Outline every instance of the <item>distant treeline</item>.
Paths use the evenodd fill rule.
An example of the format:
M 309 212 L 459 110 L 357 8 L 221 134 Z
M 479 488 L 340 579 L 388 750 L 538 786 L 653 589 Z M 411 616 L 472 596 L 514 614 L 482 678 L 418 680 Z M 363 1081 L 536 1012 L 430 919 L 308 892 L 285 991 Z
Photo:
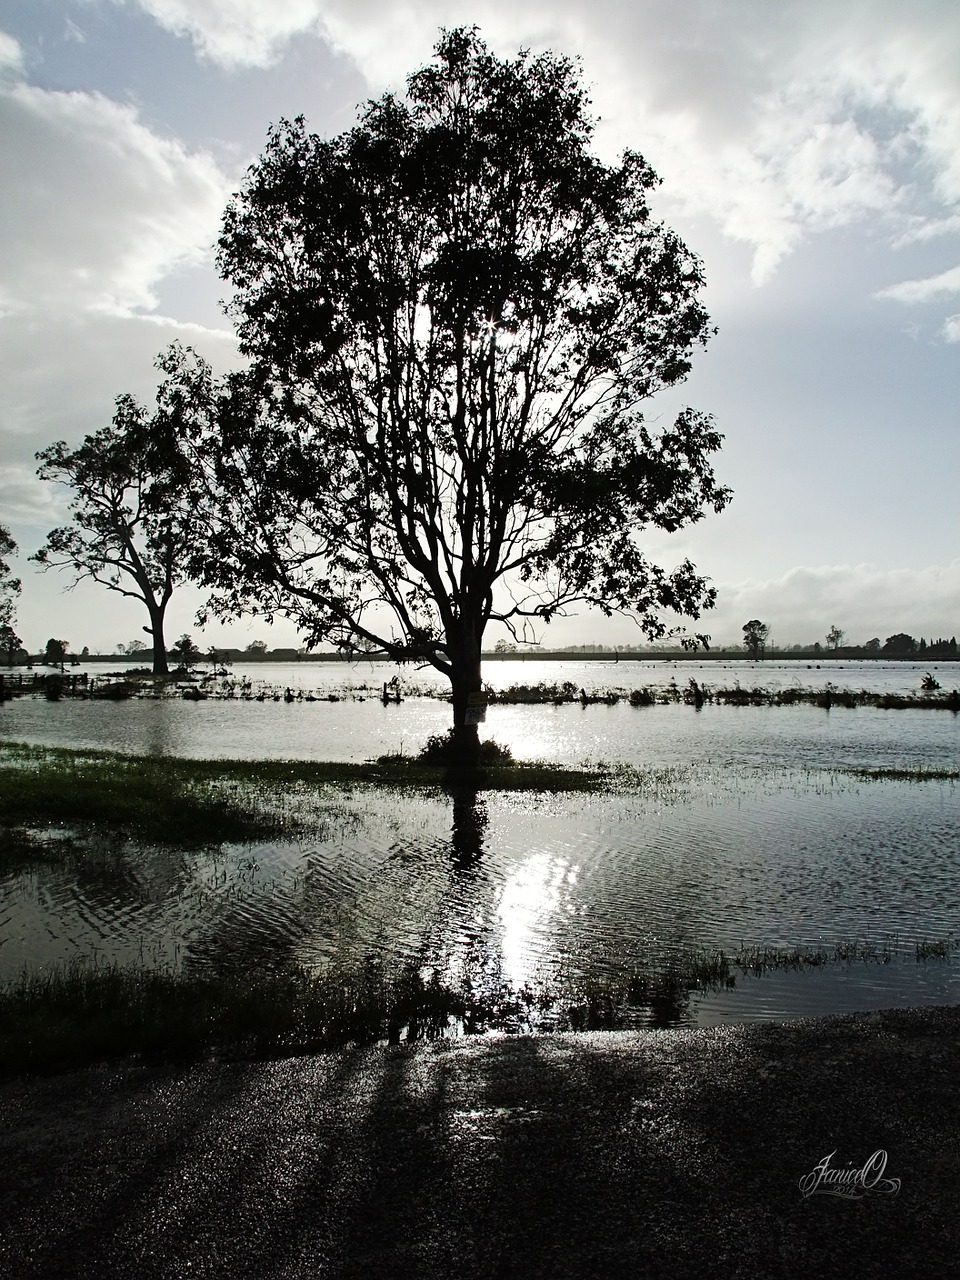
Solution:
M 501 641 L 493 650 L 483 652 L 483 659 L 532 660 L 593 660 L 611 662 L 626 660 L 696 661 L 743 660 L 748 657 L 743 645 L 724 646 L 692 651 L 676 648 L 629 645 L 582 644 L 550 649 L 507 644 Z M 958 657 L 957 638 L 917 639 L 905 633 L 898 633 L 882 642 L 876 638 L 863 645 L 830 647 L 821 644 L 765 647 L 765 661 L 808 659 L 813 661 L 834 660 L 858 660 L 955 661 Z M 343 654 L 332 652 L 309 652 L 291 647 L 268 650 L 261 641 L 245 648 L 212 648 L 203 653 L 198 650 L 192 662 L 238 663 L 368 661 L 391 661 L 380 654 Z M 63 659 L 67 665 L 82 662 L 141 665 L 152 662 L 153 650 L 147 646 L 130 652 L 90 653 L 86 647 L 77 655 L 64 645 Z M 31 655 L 21 649 L 15 654 L 15 664 L 42 664 L 52 662 L 50 652 Z
M 764 660 L 809 658 L 817 661 L 837 659 L 882 660 L 894 659 L 920 661 L 931 660 L 956 660 L 958 656 L 957 637 L 927 641 L 923 636 L 919 641 L 903 632 L 881 641 L 875 638 L 860 646 L 825 646 L 818 642 L 811 645 L 765 646 Z M 636 645 L 620 645 L 586 644 L 548 650 L 533 647 L 521 648 L 501 642 L 492 653 L 485 653 L 484 658 L 597 659 L 614 662 L 621 659 L 650 660 L 742 660 L 748 656 L 745 646 L 739 645 L 714 647 L 692 651 L 682 649 Z

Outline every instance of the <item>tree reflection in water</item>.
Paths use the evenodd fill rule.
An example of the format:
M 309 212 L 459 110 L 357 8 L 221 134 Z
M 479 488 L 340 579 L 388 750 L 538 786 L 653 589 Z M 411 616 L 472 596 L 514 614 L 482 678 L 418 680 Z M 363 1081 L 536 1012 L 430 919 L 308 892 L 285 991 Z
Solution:
M 453 813 L 451 843 L 452 859 L 455 870 L 462 873 L 475 872 L 483 855 L 484 838 L 488 824 L 487 808 L 481 794 L 474 788 L 459 788 L 454 791 L 452 798 Z

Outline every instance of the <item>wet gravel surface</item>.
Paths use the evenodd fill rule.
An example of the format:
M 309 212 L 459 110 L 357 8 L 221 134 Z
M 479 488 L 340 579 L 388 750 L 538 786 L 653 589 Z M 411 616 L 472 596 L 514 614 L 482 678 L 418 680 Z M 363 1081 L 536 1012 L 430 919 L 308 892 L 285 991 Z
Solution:
M 339 1277 L 544 1277 L 872 1277 L 947 1276 L 960 1270 L 960 1008 L 701 1030 L 465 1040 L 386 1049 L 375 1047 L 286 1060 L 157 1067 L 129 1063 L 0 1082 L 0 1276 L 19 1277 Z M 876 1187 L 857 1198 L 802 1193 L 798 1183 L 832 1152 L 832 1168 L 860 1167 L 878 1150 L 886 1153 L 885 1179 L 900 1179 L 896 1195 Z

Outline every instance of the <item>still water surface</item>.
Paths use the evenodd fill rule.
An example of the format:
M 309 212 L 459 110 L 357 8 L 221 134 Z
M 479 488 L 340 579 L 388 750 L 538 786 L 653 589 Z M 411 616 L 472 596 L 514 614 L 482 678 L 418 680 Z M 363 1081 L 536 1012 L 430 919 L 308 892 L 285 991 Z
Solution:
M 853 943 L 889 958 L 796 972 L 738 973 L 734 988 L 686 991 L 667 1021 L 697 1024 L 960 1000 L 959 959 L 916 962 L 916 943 L 955 939 L 960 919 L 960 787 L 950 779 L 861 778 L 850 769 L 956 769 L 960 758 L 959 718 L 946 711 L 818 710 L 812 707 L 562 706 L 491 707 L 485 731 L 526 759 L 623 761 L 644 771 L 639 786 L 616 794 L 443 796 L 328 790 L 292 798 L 316 818 L 307 838 L 185 852 L 112 843 L 71 865 L 38 867 L 0 881 L 0 977 L 80 957 L 191 968 L 243 969 L 291 960 L 309 966 L 355 966 L 373 954 L 393 966 L 413 964 L 458 986 L 582 990 L 636 968 L 663 969 L 694 950 L 759 946 L 826 949 Z M 310 688 L 341 692 L 344 702 L 136 701 L 116 704 L 19 700 L 0 709 L 5 738 L 163 754 L 362 759 L 402 746 L 411 751 L 448 723 L 449 708 L 435 697 L 414 697 L 385 708 L 375 697 L 384 668 L 344 668 L 309 667 Z M 619 679 L 620 670 L 649 664 L 548 664 L 535 677 L 512 662 L 499 683 L 572 680 L 587 688 L 657 686 L 674 676 Z M 825 671 L 731 667 L 722 682 L 772 685 L 775 678 L 821 687 Z M 908 692 L 924 673 L 866 665 L 832 682 L 856 690 L 887 678 Z M 262 673 L 287 688 L 304 668 Z M 695 679 L 720 684 L 713 664 Z M 675 677 L 681 686 L 693 671 L 685 665 Z

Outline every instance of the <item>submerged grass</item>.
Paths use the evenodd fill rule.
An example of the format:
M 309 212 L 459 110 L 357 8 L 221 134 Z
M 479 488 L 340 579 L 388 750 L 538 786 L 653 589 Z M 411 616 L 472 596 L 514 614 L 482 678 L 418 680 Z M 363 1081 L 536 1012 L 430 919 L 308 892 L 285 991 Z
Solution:
M 54 848 L 44 834 L 51 829 L 79 830 L 108 827 L 114 835 L 189 847 L 232 840 L 249 840 L 284 829 L 287 821 L 253 792 L 223 788 L 220 773 L 193 767 L 191 762 L 160 758 L 127 757 L 108 753 L 2 745 L 0 753 L 0 821 L 10 836 L 9 846 L 21 852 L 27 846 Z
M 953 936 L 948 938 L 933 941 L 923 940 L 917 942 L 915 948 L 915 954 L 918 962 L 923 962 L 930 959 L 947 960 L 953 954 L 960 950 L 960 939 Z
M 682 1021 L 694 993 L 734 988 L 739 976 L 854 962 L 887 963 L 900 951 L 859 941 L 837 943 L 833 949 L 743 947 L 729 955 L 722 950 L 696 949 L 658 965 L 635 964 L 588 982 L 563 981 L 555 987 L 451 986 L 410 966 L 392 974 L 374 957 L 354 969 L 311 973 L 294 966 L 267 972 L 187 973 L 79 964 L 26 976 L 0 990 L 0 1072 L 12 1073 L 63 1069 L 95 1060 L 135 1054 L 164 1058 L 219 1055 L 274 1056 L 336 1048 L 347 1044 L 428 1040 L 454 1033 L 611 1030 L 674 1026 Z M 954 936 L 916 943 L 916 961 L 948 960 L 960 947 Z
M 901 768 L 880 768 L 876 769 L 852 768 L 844 771 L 868 780 L 889 781 L 960 781 L 960 769 L 930 768 L 907 769 Z
M 373 962 L 352 972 L 312 974 L 295 968 L 267 973 L 185 974 L 108 966 L 75 965 L 28 976 L 0 993 L 0 1070 L 8 1072 L 55 1069 L 98 1059 L 133 1054 L 169 1057 L 194 1057 L 215 1052 L 265 1055 L 336 1047 L 349 1043 L 399 1039 L 402 1027 L 410 1038 L 431 1038 L 464 1013 L 463 999 L 439 984 L 407 971 L 392 977 Z
M 391 787 L 443 787 L 453 774 L 458 783 L 462 775 L 478 782 L 480 789 L 526 790 L 532 788 L 565 790 L 597 785 L 598 770 L 567 768 L 541 761 L 514 761 L 501 747 L 482 760 L 480 769 L 455 769 L 401 753 L 362 763 L 256 759 L 204 759 L 127 755 L 101 750 L 62 748 L 0 742 L 0 783 L 9 768 L 19 773 L 49 771 L 46 776 L 96 772 L 112 793 L 119 790 L 133 778 L 147 776 L 177 787 L 189 786 L 199 789 L 216 784 L 251 785 L 263 789 L 326 784 L 373 784 Z
M 294 820 L 278 803 L 285 793 L 332 784 L 444 791 L 468 785 L 478 790 L 557 791 L 592 790 L 603 784 L 606 775 L 590 769 L 567 769 L 539 762 L 493 762 L 475 770 L 459 770 L 398 755 L 363 764 L 284 761 L 236 761 L 127 756 L 109 752 L 38 747 L 0 743 L 0 822 L 18 850 L 37 843 L 37 829 L 109 827 L 117 834 L 185 846 L 253 839 L 289 829 Z
M 691 679 L 681 688 L 673 679 L 668 685 L 654 689 L 646 687 L 627 692 L 620 688 L 600 691 L 590 694 L 570 681 L 562 683 L 516 684 L 489 694 L 490 704 L 546 704 L 615 705 L 623 701 L 636 708 L 681 703 L 699 708 L 706 704 L 747 707 L 808 705 L 824 709 L 870 707 L 882 709 L 944 709 L 960 713 L 960 687 L 944 692 L 924 685 L 920 693 L 900 694 L 838 688 L 830 683 L 820 688 L 791 687 L 778 689 L 762 687 L 742 688 L 738 683 L 732 687 L 709 687 Z

